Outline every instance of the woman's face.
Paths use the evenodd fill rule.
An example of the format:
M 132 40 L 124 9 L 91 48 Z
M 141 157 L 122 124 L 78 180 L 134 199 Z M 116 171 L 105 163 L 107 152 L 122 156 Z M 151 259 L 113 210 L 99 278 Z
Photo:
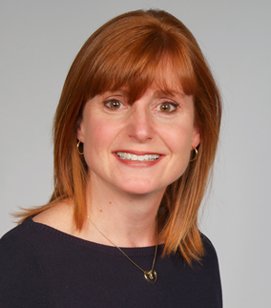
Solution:
M 154 86 L 149 88 L 140 98 L 131 105 L 128 104 L 128 99 L 124 90 L 103 93 L 89 100 L 84 108 L 82 120 L 78 132 L 78 139 L 84 143 L 84 156 L 88 166 L 91 180 L 126 193 L 137 194 L 161 193 L 171 183 L 180 177 L 184 172 L 189 162 L 191 150 L 199 144 L 200 138 L 199 133 L 194 124 L 194 110 L 192 97 L 176 91 L 171 95 L 164 93 Z

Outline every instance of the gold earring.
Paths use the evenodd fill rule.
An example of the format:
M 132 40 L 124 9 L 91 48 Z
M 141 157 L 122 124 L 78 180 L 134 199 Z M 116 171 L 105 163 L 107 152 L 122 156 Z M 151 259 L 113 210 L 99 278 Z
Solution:
M 194 162 L 193 161 L 197 160 L 198 155 L 198 151 L 197 148 L 193 148 L 194 154 L 192 158 L 191 160 L 190 158 L 190 162 Z
M 80 140 L 78 141 L 76 147 L 77 145 L 77 150 L 79 154 L 79 155 L 83 155 L 85 153 L 82 151 L 80 151 L 80 145 L 82 144 L 82 145 L 83 147 L 83 143 L 80 143 L 82 142 Z

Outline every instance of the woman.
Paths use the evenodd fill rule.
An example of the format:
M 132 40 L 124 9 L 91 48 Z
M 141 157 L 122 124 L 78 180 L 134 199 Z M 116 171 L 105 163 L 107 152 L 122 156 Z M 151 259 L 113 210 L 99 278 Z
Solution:
M 198 45 L 191 33 L 181 22 L 167 12 L 151 10 L 147 11 L 138 10 L 121 15 L 108 22 L 91 35 L 78 54 L 67 76 L 55 117 L 54 134 L 55 188 L 49 203 L 36 209 L 28 210 L 21 215 L 22 223 L 1 238 L 0 255 L 0 307 L 207 307 L 222 307 L 221 286 L 216 252 L 208 238 L 199 231 L 197 223 L 198 210 L 207 184 L 209 171 L 213 163 L 218 139 L 221 111 L 219 92 Z

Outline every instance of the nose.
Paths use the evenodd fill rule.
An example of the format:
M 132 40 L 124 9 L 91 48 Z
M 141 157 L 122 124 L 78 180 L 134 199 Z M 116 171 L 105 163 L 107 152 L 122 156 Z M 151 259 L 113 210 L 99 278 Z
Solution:
M 140 104 L 135 103 L 132 107 L 132 111 L 128 120 L 128 124 L 127 126 L 128 132 L 128 136 L 136 141 L 141 143 L 146 142 L 152 139 L 153 139 L 154 134 L 153 125 L 153 121 L 149 109 L 144 106 L 140 106 Z

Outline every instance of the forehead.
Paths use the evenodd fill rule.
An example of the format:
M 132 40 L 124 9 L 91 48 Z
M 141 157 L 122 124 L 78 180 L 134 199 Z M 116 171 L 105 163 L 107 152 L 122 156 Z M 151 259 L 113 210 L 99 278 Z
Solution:
M 153 86 L 168 94 L 176 92 L 182 92 L 187 95 L 194 95 L 196 88 L 196 77 L 190 60 L 178 52 L 178 49 L 171 52 L 167 52 L 156 54 L 155 57 L 147 53 L 147 55 L 141 53 L 136 56 L 132 54 L 126 55 L 126 57 L 119 57 L 114 61 L 110 58 L 106 58 L 100 65 L 96 65 L 97 70 L 93 71 L 89 70 L 89 77 L 85 86 L 86 91 L 85 102 L 97 95 L 100 95 L 108 91 L 116 91 L 121 89 L 125 89 L 128 95 L 129 104 L 135 101 L 144 94 L 147 89 Z
M 152 86 L 162 92 L 168 93 L 172 93 L 172 94 L 176 92 L 179 93 L 184 93 L 185 91 L 182 84 L 182 79 L 178 71 L 171 62 L 164 59 L 162 59 L 158 65 L 157 65 L 153 81 Z
M 138 75 L 125 82 L 120 83 L 116 82 L 113 86 L 105 90 L 104 92 L 109 91 L 123 90 L 128 97 L 129 101 L 131 104 L 143 95 L 149 89 L 154 89 L 157 95 L 169 95 L 173 96 L 180 95 L 191 95 L 191 88 L 190 84 L 185 83 L 183 87 L 183 76 L 182 72 L 175 68 L 173 64 L 169 61 L 163 59 L 155 66 L 153 70 L 150 70 L 142 73 L 142 75 Z

